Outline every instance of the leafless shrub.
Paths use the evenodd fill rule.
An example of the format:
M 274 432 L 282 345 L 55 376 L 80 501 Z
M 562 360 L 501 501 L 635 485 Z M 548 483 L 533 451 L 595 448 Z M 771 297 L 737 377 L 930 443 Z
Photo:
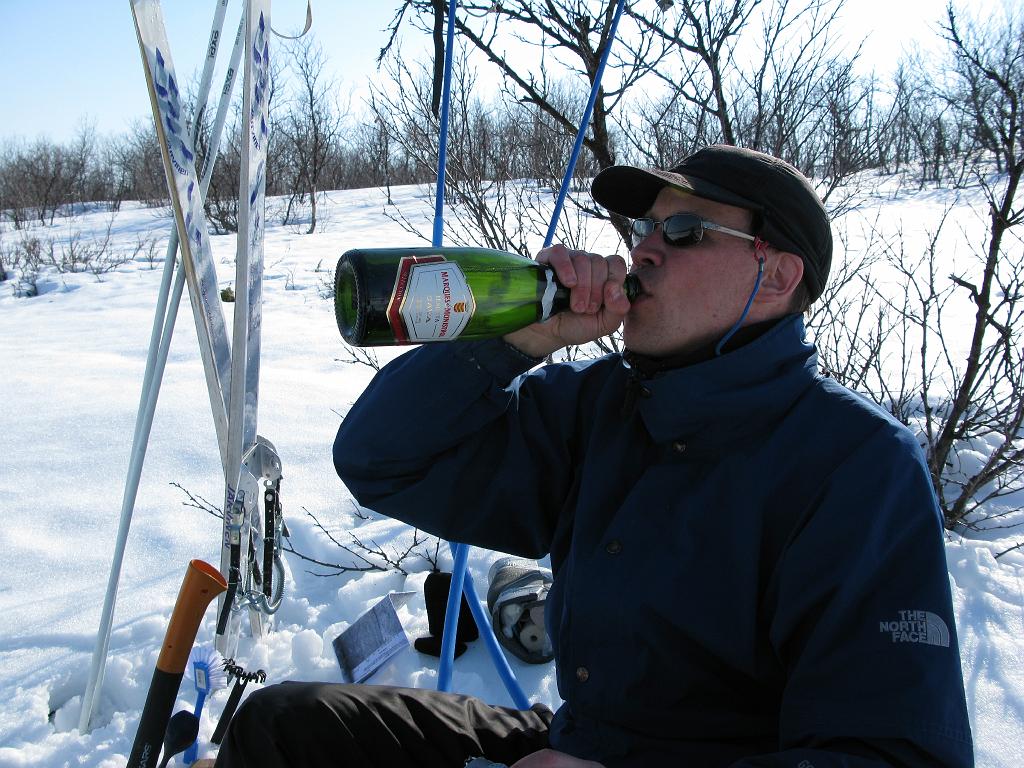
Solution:
M 322 259 L 317 265 L 314 271 L 318 278 L 317 287 L 318 294 L 322 299 L 333 300 L 336 293 L 335 280 L 333 271 L 323 268 Z
M 290 540 L 286 538 L 283 544 L 283 549 L 304 561 L 328 571 L 306 571 L 313 576 L 326 577 L 341 575 L 345 573 L 380 572 L 395 570 L 404 575 L 408 575 L 407 565 L 411 557 L 424 558 L 434 570 L 438 569 L 440 540 L 413 529 L 412 541 L 406 546 L 386 548 L 374 541 L 364 542 L 354 534 L 349 533 L 350 543 L 343 542 L 306 507 L 301 508 L 311 520 L 315 528 L 330 542 L 351 558 L 347 563 L 331 562 L 312 556 L 294 548 Z M 176 481 L 171 484 L 183 492 L 186 498 L 182 505 L 197 509 L 223 521 L 223 513 L 221 508 L 201 496 L 190 491 Z M 355 514 L 361 518 L 366 519 L 358 507 L 353 504 Z
M 124 199 L 138 200 L 148 207 L 157 208 L 169 206 L 168 190 L 155 130 L 151 119 L 139 119 L 132 122 L 127 132 L 111 141 L 106 150 L 106 161 L 112 165 L 111 175 L 112 187 L 108 194 L 117 201 Z
M 214 232 L 220 235 L 238 231 L 238 204 L 239 182 L 241 167 L 241 147 L 238 135 L 242 125 L 240 105 L 236 103 L 233 108 L 232 118 L 228 123 L 219 145 L 217 161 L 214 166 L 207 191 L 203 200 L 206 217 Z M 204 121 L 197 146 L 200 167 L 205 167 L 211 148 L 211 126 L 207 124 L 211 115 L 207 112 L 200 117 Z
M 824 293 L 809 309 L 805 321 L 819 348 L 820 367 L 844 386 L 872 393 L 875 401 L 884 402 L 881 369 L 882 343 L 892 329 L 892 322 L 884 308 L 880 306 L 873 270 L 878 260 L 879 231 L 872 226 L 865 246 L 855 249 L 850 246 L 850 234 L 847 230 L 839 233 L 842 257 L 835 259 Z
M 947 526 L 977 529 L 1017 524 L 1018 505 L 1006 507 L 1007 498 L 1024 490 L 1024 351 L 1024 303 L 1024 254 L 1002 253 L 993 261 L 979 253 L 976 266 L 948 274 L 948 258 L 941 253 L 952 237 L 947 231 L 948 209 L 928 233 L 926 248 L 907 247 L 903 232 L 885 234 L 873 224 L 863 252 L 880 254 L 881 260 L 855 261 L 852 270 L 841 264 L 829 291 L 808 321 L 815 335 L 824 369 L 839 381 L 871 398 L 920 435 Z M 988 290 L 988 305 L 977 313 L 974 326 L 964 325 L 956 303 L 963 304 L 964 293 L 977 306 L 982 304 L 987 280 L 999 288 Z M 894 277 L 883 290 L 877 277 L 882 267 Z
M 223 513 L 222 508 L 210 502 L 201 496 L 190 491 L 180 484 L 176 482 L 170 482 L 171 486 L 177 488 L 184 493 L 186 497 L 186 501 L 182 502 L 183 506 L 191 507 L 204 512 L 218 519 L 223 520 Z
M 345 543 L 341 541 L 304 506 L 303 510 L 312 521 L 316 529 L 330 542 L 351 558 L 348 562 L 331 562 L 312 557 L 296 550 L 289 542 L 285 549 L 302 560 L 328 570 L 324 572 L 307 571 L 312 575 L 323 577 L 337 576 L 346 573 L 375 571 L 380 572 L 394 570 L 404 575 L 408 575 L 408 560 L 413 557 L 419 557 L 428 561 L 433 568 L 437 569 L 439 541 L 435 537 L 427 536 L 417 529 L 413 529 L 411 542 L 404 546 L 387 548 L 374 541 L 364 542 L 353 533 L 349 533 L 350 543 Z M 433 542 L 433 554 L 429 549 Z
M 993 17 L 984 22 L 964 21 L 951 4 L 943 31 L 954 61 L 954 76 L 946 90 L 947 101 L 968 125 L 975 143 L 1000 173 L 995 184 L 979 177 L 990 209 L 987 242 L 976 246 L 977 268 L 969 273 L 951 275 L 950 279 L 977 308 L 965 361 L 954 372 L 955 385 L 940 408 L 926 410 L 929 465 L 937 482 L 937 490 L 948 524 L 973 524 L 977 515 L 990 515 L 986 503 L 1020 491 L 1024 477 L 1024 285 L 1024 255 L 1010 230 L 1024 223 L 1024 213 L 1016 197 L 1024 171 L 1024 19 L 1019 10 L 1006 9 L 1006 18 Z M 962 462 L 961 446 L 984 441 L 986 450 L 976 462 Z M 962 161 L 969 164 L 974 159 L 968 154 Z
M 48 252 L 44 252 L 44 245 L 37 237 L 26 236 L 16 242 L 9 255 L 11 265 L 17 274 L 12 286 L 14 295 L 20 298 L 30 298 L 38 295 L 38 281 L 41 270 L 52 256 L 52 241 L 48 247 Z
M 372 347 L 359 347 L 345 344 L 346 349 L 350 355 L 345 358 L 336 358 L 336 362 L 361 365 L 367 366 L 376 372 L 380 370 L 383 365 L 379 359 L 377 354 Z
M 51 260 L 52 264 L 59 273 L 73 273 L 86 271 L 89 263 L 105 252 L 106 243 L 98 244 L 91 241 L 87 243 L 81 233 L 74 233 L 66 241 L 59 244 L 59 256 L 55 253 Z M 50 240 L 51 246 L 56 245 L 56 241 Z
M 144 261 L 148 265 L 150 269 L 155 269 L 158 258 L 160 242 L 156 236 L 147 237 L 139 233 L 136 237 L 136 244 L 130 260 Z
M 111 234 L 114 221 L 113 215 L 100 238 L 87 238 L 80 232 L 74 232 L 67 240 L 52 238 L 47 241 L 47 248 L 49 252 L 49 262 L 60 274 L 83 272 L 89 272 L 97 278 L 132 260 L 138 252 L 130 253 L 118 252 L 111 249 Z

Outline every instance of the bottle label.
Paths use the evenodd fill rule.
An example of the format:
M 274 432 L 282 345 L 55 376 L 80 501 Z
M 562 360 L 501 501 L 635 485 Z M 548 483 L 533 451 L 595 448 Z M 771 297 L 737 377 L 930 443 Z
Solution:
M 476 309 L 475 301 L 465 276 L 458 264 L 438 256 L 408 256 L 401 259 L 392 296 L 388 306 L 387 315 L 396 340 L 400 343 L 415 343 L 456 339 L 465 328 Z

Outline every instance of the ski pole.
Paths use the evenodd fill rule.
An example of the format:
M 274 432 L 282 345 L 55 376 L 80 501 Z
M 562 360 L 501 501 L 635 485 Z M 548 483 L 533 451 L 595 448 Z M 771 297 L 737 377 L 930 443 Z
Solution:
M 444 66 L 439 134 L 439 152 L 435 206 L 435 216 L 433 224 L 432 243 L 433 247 L 441 247 L 443 243 L 444 218 L 443 214 L 446 171 L 448 130 L 450 107 L 451 76 L 454 42 L 454 23 L 457 0 L 450 0 L 448 11 L 449 15 L 446 36 L 445 62 Z
M 461 595 L 465 592 L 479 631 L 491 653 L 494 664 L 516 706 L 521 709 L 528 709 L 530 704 L 499 646 L 492 627 L 481 608 L 471 580 L 466 579 L 469 545 L 449 541 L 454 560 L 453 572 L 447 607 L 438 674 L 438 691 L 450 690 L 454 659 L 454 652 Z M 438 173 L 432 241 L 433 247 L 441 247 L 443 243 L 444 220 L 443 216 L 452 69 L 456 0 L 449 0 L 440 120 Z
M 598 95 L 606 63 L 617 32 L 617 28 L 626 0 L 619 0 L 610 28 L 607 41 L 596 73 L 589 100 L 580 124 L 572 154 L 564 176 L 546 236 L 544 242 L 544 248 L 551 245 L 569 187 Z
M 445 630 L 443 634 L 438 677 L 437 690 L 445 692 L 450 691 L 457 631 L 457 626 L 463 591 L 463 585 L 467 567 L 469 545 L 451 542 L 450 546 L 454 558 L 452 582 L 449 591 L 445 616 Z

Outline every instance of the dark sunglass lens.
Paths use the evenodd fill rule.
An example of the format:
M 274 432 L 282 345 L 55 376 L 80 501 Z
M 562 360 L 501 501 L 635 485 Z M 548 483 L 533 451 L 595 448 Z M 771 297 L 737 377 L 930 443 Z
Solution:
M 703 237 L 703 228 L 699 217 L 691 214 L 678 214 L 668 217 L 663 223 L 663 231 L 666 242 L 673 246 L 684 247 L 698 243 Z
M 631 224 L 631 230 L 633 245 L 637 245 L 654 231 L 656 224 L 654 220 L 649 218 L 634 219 Z

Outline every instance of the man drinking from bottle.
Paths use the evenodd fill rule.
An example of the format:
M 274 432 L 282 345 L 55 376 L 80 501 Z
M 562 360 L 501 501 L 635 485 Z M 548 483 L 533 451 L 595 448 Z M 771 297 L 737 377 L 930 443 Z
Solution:
M 571 290 L 571 310 L 498 339 L 421 347 L 384 367 L 345 418 L 333 450 L 336 469 L 360 503 L 441 537 L 531 558 L 550 556 L 554 580 L 545 606 L 563 704 L 553 713 L 541 705 L 522 713 L 459 695 L 372 686 L 289 684 L 260 691 L 239 711 L 218 765 L 458 766 L 477 756 L 519 768 L 706 766 L 825 768 L 844 766 L 971 766 L 973 757 L 937 504 L 921 450 L 905 426 L 819 372 L 815 347 L 806 337 L 801 313 L 825 291 L 833 243 L 824 207 L 806 179 L 790 165 L 762 153 L 712 145 L 665 171 L 616 166 L 598 174 L 591 189 L 598 204 L 632 219 L 631 266 L 643 289 L 632 305 L 622 293 L 626 261 L 555 246 L 538 255 Z M 591 360 L 543 365 L 545 355 L 604 336 L 621 326 L 626 352 Z

